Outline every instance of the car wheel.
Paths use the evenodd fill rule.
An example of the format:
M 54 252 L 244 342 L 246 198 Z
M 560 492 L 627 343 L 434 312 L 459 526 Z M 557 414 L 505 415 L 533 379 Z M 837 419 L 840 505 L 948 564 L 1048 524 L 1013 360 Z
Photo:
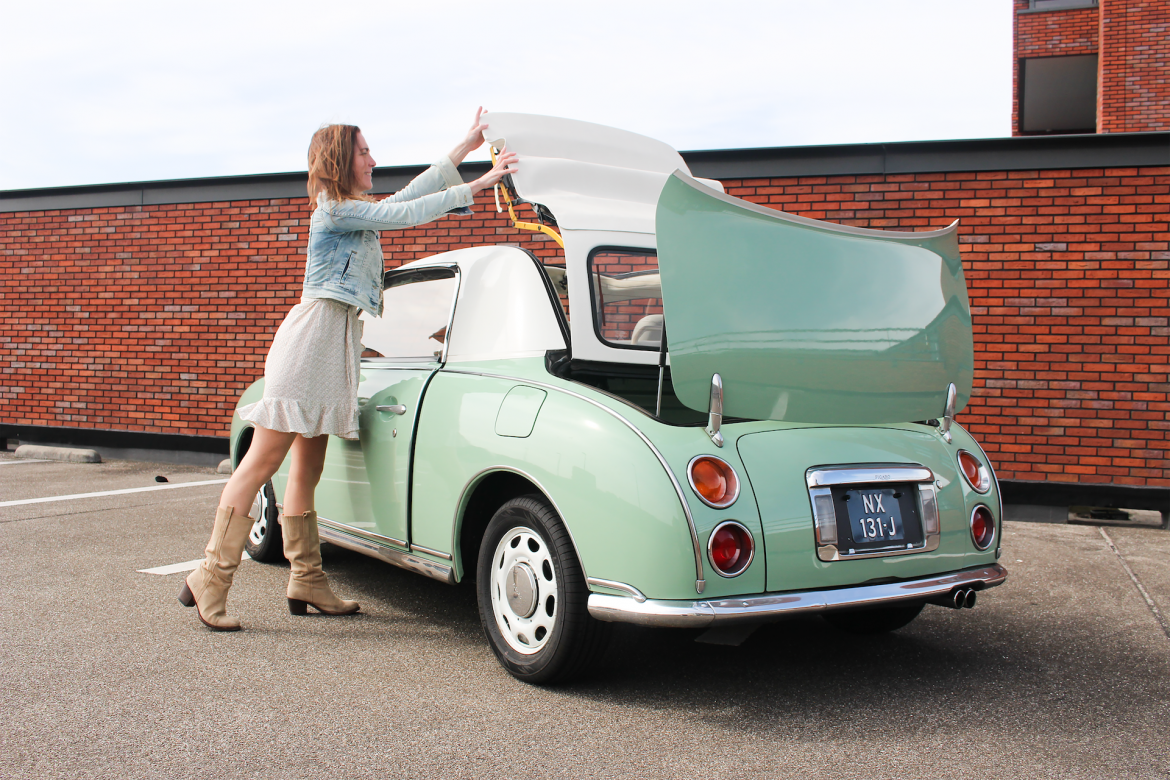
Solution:
M 284 561 L 282 532 L 278 520 L 278 513 L 273 486 L 271 480 L 263 485 L 256 495 L 249 513 L 255 521 L 245 542 L 245 550 L 252 559 L 262 562 L 277 562 Z
M 827 612 L 823 616 L 830 624 L 849 633 L 860 635 L 871 635 L 895 631 L 907 625 L 917 617 L 924 607 L 922 601 L 913 603 L 866 609 L 836 612 Z
M 601 653 L 608 642 L 610 625 L 593 619 L 587 612 L 588 588 L 568 532 L 555 512 L 541 496 L 527 496 L 510 500 L 496 511 L 485 532 L 478 559 L 477 588 L 480 618 L 491 647 L 502 665 L 519 680 L 535 684 L 563 682 L 584 672 Z

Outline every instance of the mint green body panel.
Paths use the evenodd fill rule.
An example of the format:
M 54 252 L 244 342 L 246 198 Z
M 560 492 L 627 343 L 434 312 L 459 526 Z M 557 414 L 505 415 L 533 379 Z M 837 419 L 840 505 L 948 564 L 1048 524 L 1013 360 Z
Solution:
M 971 543 L 967 522 L 975 503 L 987 503 L 1000 523 L 997 488 L 980 497 L 957 473 L 956 455 L 960 447 L 984 455 L 962 427 L 953 426 L 954 444 L 946 444 L 936 430 L 923 425 L 826 426 L 766 421 L 725 424 L 726 446 L 717 449 L 701 427 L 668 426 L 630 404 L 584 385 L 549 375 L 541 358 L 454 364 L 434 374 L 420 405 L 415 397 L 432 370 L 362 366 L 361 444 L 330 437 L 326 473 L 316 495 L 318 512 L 329 519 L 389 537 L 451 554 L 457 578 L 467 576 L 475 562 L 461 560 L 458 539 L 466 502 L 480 481 L 497 470 L 522 474 L 535 483 L 565 520 L 586 575 L 633 585 L 651 599 L 696 599 L 694 547 L 679 495 L 650 446 L 621 419 L 635 426 L 665 459 L 688 504 L 702 551 L 704 598 L 855 584 L 881 578 L 909 578 L 995 562 L 995 548 L 980 554 Z M 865 463 L 920 463 L 936 472 L 942 536 L 938 551 L 903 556 L 825 563 L 816 558 L 812 514 L 804 478 L 809 467 Z M 735 504 L 719 511 L 700 502 L 687 483 L 686 464 L 698 454 L 718 455 L 741 474 L 741 492 Z M 706 543 L 715 526 L 734 519 L 749 528 L 758 545 L 749 569 L 735 579 L 718 576 L 706 556 Z M 504 436 L 496 431 L 502 408 L 512 392 L 532 400 L 544 393 L 528 437 Z M 411 415 L 421 406 L 415 455 L 410 529 L 403 529 L 408 432 L 405 417 L 373 410 L 377 404 L 407 403 Z M 288 459 L 274 479 L 278 500 L 282 499 L 288 471 Z M 260 398 L 261 381 L 243 395 L 241 405 Z M 244 425 L 236 416 L 233 421 L 233 452 Z
M 363 364 L 359 382 L 359 441 L 352 441 L 331 435 L 321 479 L 316 492 L 317 514 L 330 520 L 403 543 L 407 540 L 407 516 L 411 438 L 422 392 L 434 367 L 394 368 Z M 376 410 L 377 405 L 406 405 L 405 414 Z M 287 480 L 287 458 L 278 475 Z M 277 496 L 283 496 L 283 486 Z
M 919 430 L 860 427 L 806 427 L 741 436 L 736 443 L 754 487 L 763 522 L 769 592 L 850 585 L 881 578 L 905 579 L 995 562 L 995 549 L 980 553 L 972 544 L 968 521 L 975 502 L 968 500 L 955 458 L 957 447 L 946 444 L 938 433 L 924 426 L 905 426 Z M 941 530 L 940 546 L 934 551 L 879 558 L 823 562 L 816 555 L 813 517 L 805 477 L 806 470 L 816 466 L 860 463 L 925 465 L 935 472 Z M 984 500 L 998 517 L 997 498 L 992 494 Z
M 781 214 L 688 182 L 677 173 L 669 178 L 658 200 L 656 223 L 658 254 L 675 392 L 686 407 L 706 411 L 712 374 L 721 374 L 724 390 L 723 413 L 730 417 L 835 424 L 877 424 L 929 419 L 943 414 L 948 383 L 956 384 L 959 410 L 968 402 L 973 375 L 972 325 L 955 228 L 919 234 L 858 229 Z
M 518 472 L 529 478 L 550 499 L 567 526 L 587 576 L 629 583 L 651 598 L 684 599 L 696 597 L 695 557 L 689 527 L 680 499 L 663 466 L 644 441 L 615 415 L 571 394 L 549 388 L 529 437 L 499 436 L 494 425 L 505 397 L 527 379 L 593 399 L 642 427 L 668 428 L 634 409 L 587 387 L 549 376 L 539 358 L 477 365 L 459 364 L 455 369 L 507 376 L 515 379 L 440 372 L 429 386 L 420 424 L 416 451 L 412 542 L 455 554 L 457 577 L 465 576 L 475 562 L 460 560 L 454 541 L 458 536 L 463 505 L 478 481 L 497 470 Z M 667 436 L 690 440 L 685 455 L 667 456 L 685 487 L 685 463 L 710 442 L 700 429 L 669 429 Z M 763 590 L 763 566 L 743 574 L 733 586 L 710 582 L 704 595 Z M 719 521 L 697 513 L 695 523 L 712 528 Z M 759 528 L 753 510 L 744 523 Z
M 495 431 L 499 436 L 524 438 L 528 437 L 531 433 L 540 409 L 548 395 L 542 390 L 526 386 L 515 386 L 507 393 L 500 407 L 495 424 Z

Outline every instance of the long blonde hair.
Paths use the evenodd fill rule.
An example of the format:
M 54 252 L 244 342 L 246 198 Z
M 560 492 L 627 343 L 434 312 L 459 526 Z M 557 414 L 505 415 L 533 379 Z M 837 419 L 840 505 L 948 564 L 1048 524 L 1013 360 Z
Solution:
M 355 139 L 361 128 L 351 125 L 333 124 L 323 126 L 313 134 L 308 151 L 308 183 L 307 188 L 311 207 L 316 201 L 317 195 L 323 191 L 330 200 L 340 201 L 348 199 L 374 200 L 360 191 L 353 170 Z

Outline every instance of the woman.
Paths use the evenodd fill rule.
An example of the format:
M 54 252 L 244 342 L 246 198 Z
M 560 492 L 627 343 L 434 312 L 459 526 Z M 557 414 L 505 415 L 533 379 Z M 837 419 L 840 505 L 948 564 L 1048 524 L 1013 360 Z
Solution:
M 310 143 L 308 194 L 317 205 L 312 216 L 302 301 L 291 309 L 276 334 L 266 360 L 263 399 L 238 411 L 241 417 L 256 426 L 250 447 L 222 493 L 204 562 L 187 578 L 178 598 L 186 606 L 196 606 L 200 620 L 214 631 L 239 631 L 241 622 L 226 614 L 226 597 L 254 519 L 241 512 L 276 471 L 291 449 L 292 458 L 281 521 L 285 554 L 292 566 L 287 593 L 290 612 L 304 615 L 309 605 L 327 615 L 356 613 L 360 605 L 334 596 L 321 566 L 314 491 L 321 474 L 330 433 L 348 439 L 358 439 L 357 385 L 361 350 L 361 309 L 376 317 L 382 315 L 383 261 L 378 230 L 401 229 L 429 222 L 451 210 L 472 205 L 474 193 L 489 188 L 514 169 L 515 154 L 504 152 L 490 171 L 470 184 L 463 183 L 455 167 L 483 142 L 482 107 L 462 143 L 399 192 L 378 202 L 368 196 L 375 162 L 358 126 L 330 125 L 317 130 Z

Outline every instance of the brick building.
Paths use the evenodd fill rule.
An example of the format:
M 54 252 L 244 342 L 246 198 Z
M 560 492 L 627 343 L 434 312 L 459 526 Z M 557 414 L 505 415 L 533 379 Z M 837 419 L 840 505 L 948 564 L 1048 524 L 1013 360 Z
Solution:
M 1084 132 L 1108 133 L 1170 130 L 1170 4 L 1163 0 L 1014 0 L 1013 135 Z
M 804 216 L 873 228 L 925 231 L 958 220 L 975 328 L 976 374 L 973 398 L 959 418 L 989 451 L 1009 497 L 1030 502 L 1162 507 L 1170 484 L 1170 149 L 1165 99 L 1145 99 L 1165 92 L 1164 33 L 1151 42 L 1153 54 L 1124 32 L 1120 49 L 1109 49 L 1118 17 L 1153 35 L 1157 4 L 1138 0 L 1017 0 L 1015 18 L 1024 125 L 1035 115 L 1037 60 L 1053 56 L 1099 56 L 1106 134 L 1068 135 L 1022 129 L 1018 109 L 1016 138 L 691 152 L 683 154 L 697 176 L 720 179 L 732 195 Z M 303 174 L 272 175 L 0 192 L 0 437 L 63 443 L 223 452 L 235 397 L 262 372 L 266 348 L 286 311 L 299 299 L 309 217 Z M 495 212 L 490 193 L 480 197 L 473 214 L 381 236 L 389 268 L 436 252 L 489 242 L 520 243 L 549 258 L 560 250 L 545 237 L 515 230 Z M 375 191 L 395 191 L 422 168 L 378 169 Z M 1113 75 L 1109 62 L 1137 60 L 1139 75 L 1130 81 Z M 478 175 L 483 166 L 467 165 L 463 177 Z

